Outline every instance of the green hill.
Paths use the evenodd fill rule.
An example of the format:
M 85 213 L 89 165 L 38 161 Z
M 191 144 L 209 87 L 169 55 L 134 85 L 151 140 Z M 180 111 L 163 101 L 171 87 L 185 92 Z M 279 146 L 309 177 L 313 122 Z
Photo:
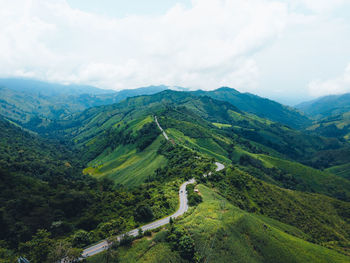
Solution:
M 245 212 L 232 205 L 228 201 L 205 186 L 199 184 L 198 189 L 204 201 L 200 204 L 185 217 L 177 222 L 174 227 L 156 234 L 153 238 L 145 238 L 135 243 L 129 248 L 122 247 L 117 250 L 118 256 L 118 261 L 111 260 L 110 262 L 168 262 L 171 257 L 171 262 L 299 262 L 349 262 L 348 257 L 326 248 L 303 240 L 307 235 L 296 228 L 266 217 Z M 86 260 L 90 263 L 97 262 L 105 263 L 103 254 Z M 180 238 L 179 245 L 171 240 L 172 234 Z M 193 246 L 191 253 L 191 242 Z M 181 240 L 184 242 L 182 246 Z
M 348 92 L 347 94 L 337 95 L 332 95 L 319 98 L 312 101 L 302 103 L 296 106 L 297 108 L 301 110 L 307 114 L 312 116 L 317 119 L 321 119 L 325 117 L 329 117 L 335 115 L 339 115 L 346 112 L 350 112 L 350 95 Z
M 278 187 L 255 178 L 249 172 L 243 172 L 241 168 L 234 167 L 226 170 L 223 174 L 215 174 L 209 178 L 209 185 L 215 189 L 235 205 L 247 211 L 252 212 L 270 217 L 282 222 L 293 226 L 301 230 L 308 235 L 307 240 L 338 250 L 349 255 L 348 248 L 350 244 L 350 232 L 349 217 L 350 209 L 349 202 L 342 201 L 319 194 L 300 192 Z
M 308 126 L 311 124 L 311 120 L 307 117 L 297 110 L 268 99 L 264 98 L 248 93 L 241 93 L 236 90 L 231 88 L 224 87 L 211 91 L 203 91 L 199 90 L 192 93 L 201 96 L 208 96 L 215 99 L 228 102 L 235 106 L 241 110 L 247 112 L 252 113 L 262 118 L 264 118 L 290 126 L 290 127 L 300 129 Z
M 70 114 L 82 111 L 91 107 L 116 103 L 132 96 L 152 94 L 168 89 L 168 86 L 152 86 L 129 90 L 124 90 L 117 92 L 110 90 L 99 89 L 91 86 L 75 85 L 65 85 L 54 83 L 50 83 L 29 79 L 11 78 L 9 79 L 0 79 L 0 114 L 30 128 L 34 129 L 43 122 L 60 119 Z
M 315 167 L 327 168 L 333 165 L 340 165 L 349 161 L 350 156 L 345 155 L 340 159 L 335 157 L 346 147 L 346 143 L 333 139 L 305 134 L 282 125 L 241 111 L 229 103 L 216 100 L 209 97 L 198 97 L 185 92 L 165 91 L 154 95 L 134 97 L 117 104 L 91 108 L 83 112 L 75 114 L 55 124 L 53 135 L 62 136 L 75 142 L 78 148 L 82 153 L 82 159 L 90 163 L 85 171 L 98 177 L 106 176 L 129 186 L 140 183 L 153 174 L 155 170 L 165 165 L 166 160 L 157 153 L 161 136 L 156 140 L 160 132 L 154 123 L 152 115 L 157 115 L 160 123 L 174 143 L 179 144 L 226 163 L 239 162 L 241 155 L 258 154 L 270 155 L 282 159 L 296 160 Z M 145 148 L 140 149 L 137 145 L 142 142 L 144 134 L 151 139 Z M 145 134 L 139 133 L 145 125 L 153 125 L 153 129 L 148 127 Z M 301 176 L 300 186 L 306 182 Z M 48 126 L 47 130 L 54 129 Z
M 175 262 L 193 262 L 195 257 L 201 262 L 231 262 L 235 260 L 239 262 L 345 262 L 348 258 L 340 253 L 349 255 L 349 211 L 350 185 L 345 175 L 350 161 L 349 144 L 344 140 L 308 134 L 262 117 L 243 111 L 230 103 L 205 96 L 167 90 L 153 95 L 128 98 L 116 104 L 98 106 L 53 119 L 42 119 L 37 115 L 39 122 L 33 126 L 33 119 L 26 127 L 32 127 L 46 139 L 17 127 L 4 119 L 0 119 L 0 163 L 2 168 L 0 180 L 0 223 L 1 229 L 9 229 L 0 234 L 0 247 L 14 250 L 23 249 L 23 254 L 35 259 L 31 249 L 24 250 L 38 237 L 33 236 L 40 227 L 51 232 L 52 243 L 64 240 L 77 247 L 82 247 L 111 235 L 115 235 L 137 227 L 144 223 L 171 213 L 176 209 L 178 185 L 186 179 L 196 178 L 203 201 L 173 227 L 154 236 L 137 242 L 130 248 L 120 248 L 118 253 L 123 262 L 155 262 L 170 255 Z M 214 172 L 214 161 L 223 162 L 228 168 L 221 172 Z M 155 115 L 170 139 L 166 141 L 154 120 Z M 211 176 L 204 178 L 202 174 L 211 172 Z
M 308 131 L 324 136 L 329 137 L 333 137 L 345 139 L 345 140 L 350 141 L 350 112 L 346 112 L 341 114 L 329 116 L 319 120 L 315 121 L 313 125 L 307 128 Z

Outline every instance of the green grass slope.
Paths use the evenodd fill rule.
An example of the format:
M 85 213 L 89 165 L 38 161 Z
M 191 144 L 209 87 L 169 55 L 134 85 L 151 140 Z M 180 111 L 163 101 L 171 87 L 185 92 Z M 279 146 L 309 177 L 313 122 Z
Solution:
M 332 173 L 336 175 L 344 178 L 350 180 L 350 164 L 346 164 L 344 165 L 336 166 L 328 168 L 326 171 Z
M 319 98 L 315 100 L 307 102 L 304 102 L 296 106 L 299 109 L 312 116 L 316 118 L 322 118 L 334 115 L 342 114 L 342 113 L 350 111 L 350 93 L 345 94 L 337 95 L 332 95 Z
M 130 187 L 139 185 L 145 181 L 150 176 L 154 174 L 155 170 L 165 166 L 167 162 L 165 157 L 157 153 L 163 139 L 161 134 L 151 145 L 141 152 L 138 152 L 134 145 L 119 146 L 110 153 L 108 154 L 104 152 L 99 156 L 88 164 L 88 167 L 84 169 L 84 172 L 98 178 L 107 176 L 112 179 L 117 184 L 122 184 Z
M 323 136 L 329 137 L 333 137 L 342 138 L 348 141 L 350 141 L 350 113 L 349 111 L 344 113 L 330 116 L 324 118 L 319 120 L 316 120 L 313 125 L 307 128 L 307 130 Z
M 271 165 L 281 170 L 288 175 L 290 175 L 296 182 L 295 186 L 295 190 L 310 192 L 314 192 L 338 198 L 342 200 L 350 201 L 350 182 L 347 180 L 327 172 L 325 172 L 303 165 L 298 163 L 269 156 L 264 155 L 260 155 L 259 158 L 264 161 L 267 166 Z
M 209 185 L 215 189 L 236 206 L 247 211 L 267 216 L 298 228 L 308 235 L 307 240 L 335 249 L 343 253 L 350 255 L 350 251 L 348 249 L 350 245 L 350 224 L 349 220 L 350 212 L 350 204 L 346 202 L 318 194 L 306 193 L 281 188 L 262 181 L 253 177 L 249 174 L 236 167 L 226 168 L 224 172 L 215 174 L 209 178 Z
M 116 253 L 117 259 L 108 260 L 110 263 L 117 262 L 135 263 L 140 262 L 184 262 L 237 262 L 241 263 L 248 262 L 279 262 L 284 263 L 293 262 L 349 262 L 349 257 L 315 244 L 303 240 L 306 235 L 296 228 L 266 217 L 245 212 L 231 204 L 225 199 L 203 185 L 199 185 L 198 188 L 203 199 L 202 203 L 192 210 L 180 221 L 176 222 L 175 226 L 181 226 L 187 231 L 194 242 L 195 260 L 187 260 L 181 257 L 181 253 L 174 249 L 168 238 L 168 231 L 162 231 L 150 237 L 146 237 L 134 242 L 130 247 L 119 247 Z M 89 263 L 106 263 L 106 252 L 86 260 Z
M 208 96 L 215 99 L 228 102 L 240 109 L 240 110 L 252 113 L 263 118 L 269 119 L 275 122 L 279 122 L 294 128 L 301 128 L 306 127 L 311 124 L 311 120 L 307 117 L 297 110 L 268 99 L 257 96 L 252 94 L 246 93 L 241 93 L 236 90 L 231 88 L 224 87 L 213 91 L 196 91 L 192 93 L 194 94 L 204 96 Z
M 299 231 L 283 224 L 264 217 L 245 212 L 233 206 L 226 200 L 201 184 L 198 188 L 203 198 L 203 203 L 198 206 L 191 215 L 180 222 L 191 234 L 195 242 L 196 250 L 204 261 L 211 262 L 316 262 L 348 262 L 350 258 L 333 251 L 314 244 L 309 243 L 296 236 L 302 236 Z M 291 232 L 294 236 L 286 233 Z

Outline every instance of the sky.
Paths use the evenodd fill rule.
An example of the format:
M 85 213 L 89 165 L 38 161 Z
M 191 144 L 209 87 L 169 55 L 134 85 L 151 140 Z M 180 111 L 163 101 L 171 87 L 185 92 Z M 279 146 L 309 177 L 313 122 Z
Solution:
M 129 89 L 152 85 L 180 86 L 192 89 L 212 90 L 224 86 L 270 98 L 291 105 L 325 95 L 350 92 L 350 0 L 146 0 L 10 0 L 0 0 L 0 77 L 20 77 L 33 78 L 52 82 L 86 84 L 114 90 Z

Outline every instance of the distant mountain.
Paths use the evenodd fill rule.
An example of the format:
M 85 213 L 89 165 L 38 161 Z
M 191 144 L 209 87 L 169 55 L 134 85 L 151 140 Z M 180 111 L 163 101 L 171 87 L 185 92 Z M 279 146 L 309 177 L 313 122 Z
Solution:
M 63 135 L 77 144 L 85 152 L 83 159 L 92 161 L 93 167 L 103 167 L 104 160 L 112 161 L 120 156 L 124 156 L 121 162 L 113 161 L 113 165 L 121 166 L 126 160 L 130 166 L 130 161 L 141 160 L 146 154 L 135 158 L 134 153 L 138 140 L 134 137 L 143 124 L 150 123 L 154 114 L 158 116 L 161 123 L 175 141 L 222 161 L 238 161 L 243 151 L 251 151 L 255 153 L 264 153 L 287 159 L 301 162 L 317 168 L 327 168 L 334 165 L 340 165 L 350 161 L 350 157 L 346 153 L 342 158 L 338 158 L 340 152 L 345 153 L 350 151 L 346 146 L 347 144 L 335 139 L 330 139 L 306 134 L 248 113 L 243 112 L 231 104 L 204 96 L 196 96 L 190 93 L 167 90 L 150 96 L 140 96 L 129 98 L 117 104 L 94 107 L 73 115 L 46 127 L 39 127 L 39 132 L 43 134 L 50 134 L 54 137 L 59 137 Z M 110 149 L 111 145 L 118 145 L 121 141 L 126 144 L 121 148 Z M 115 173 L 117 167 L 111 166 L 113 174 L 121 174 L 121 171 Z M 231 143 L 235 144 L 236 152 L 233 152 Z M 152 149 L 153 153 L 157 152 L 157 145 Z M 106 175 L 108 169 L 102 169 Z M 144 160 L 150 161 L 153 159 L 149 158 Z M 157 158 L 154 154 L 152 158 Z M 328 159 L 323 157 L 327 155 Z
M 318 120 L 322 118 L 341 114 L 350 111 L 350 93 L 339 95 L 332 95 L 323 97 L 310 101 L 301 103 L 295 107 Z
M 152 94 L 168 89 L 168 86 L 150 86 L 137 89 L 123 90 L 118 92 L 110 90 L 104 90 L 90 86 L 70 85 L 66 85 L 51 83 L 28 79 L 0 79 L 0 114 L 15 121 L 22 123 L 26 123 L 35 118 L 41 118 L 58 119 L 70 114 L 81 111 L 91 107 L 116 103 L 121 101 L 129 97 Z
M 6 88 L 13 91 L 29 93 L 39 95 L 46 97 L 57 96 L 68 96 L 73 95 L 75 96 L 83 94 L 92 94 L 96 95 L 99 94 L 114 93 L 114 91 L 101 89 L 92 86 L 84 85 L 76 85 L 74 84 L 66 85 L 55 83 L 51 83 L 32 79 L 18 78 L 5 78 L 0 80 L 0 88 Z
M 343 138 L 346 140 L 350 141 L 350 112 L 346 112 L 346 113 L 339 114 L 326 117 L 315 121 L 313 125 L 307 128 L 307 130 L 311 131 L 318 134 L 322 136 L 330 137 Z
M 176 209 L 178 202 L 178 185 L 193 177 L 199 185 L 187 187 L 189 205 L 193 206 L 192 211 L 175 220 L 167 229 L 138 242 L 130 241 L 130 245 L 121 247 L 119 262 L 130 262 L 123 257 L 144 261 L 174 258 L 174 262 L 193 262 L 197 259 L 210 261 L 220 257 L 221 262 L 266 262 L 347 262 L 348 248 L 350 243 L 349 218 L 350 183 L 346 171 L 350 162 L 350 147 L 347 141 L 313 135 L 244 111 L 229 102 L 187 92 L 165 90 L 155 94 L 130 97 L 115 104 L 96 106 L 55 119 L 40 119 L 42 125 L 33 126 L 39 134 L 55 138 L 60 145 L 24 131 L 7 120 L 0 117 L 0 169 L 0 189 L 0 227 L 5 230 L 0 233 L 0 252 L 9 247 L 17 253 L 19 245 L 25 256 L 33 262 L 56 262 L 37 259 L 31 248 L 38 250 L 38 246 L 48 239 L 42 231 L 34 236 L 36 229 L 45 229 L 52 238 L 72 240 L 74 247 L 81 248 L 102 239 L 125 232 L 149 221 L 169 215 Z M 225 164 L 225 170 L 215 172 L 215 161 Z M 170 139 L 166 140 L 155 121 L 155 116 Z M 83 177 L 70 171 L 84 166 Z M 91 258 L 97 262 L 107 262 L 101 258 Z M 31 129 L 32 120 L 23 126 Z M 232 95 L 241 93 L 229 90 Z M 47 255 L 51 255 L 51 250 L 47 250 Z
M 192 94 L 204 96 L 208 96 L 218 100 L 227 101 L 241 110 L 247 112 L 252 113 L 260 117 L 269 119 L 275 122 L 279 122 L 288 126 L 299 129 L 305 127 L 309 126 L 311 124 L 311 120 L 296 109 L 289 107 L 268 99 L 264 98 L 248 93 L 241 93 L 233 88 L 223 87 L 213 91 L 204 91 L 200 90 L 192 92 Z

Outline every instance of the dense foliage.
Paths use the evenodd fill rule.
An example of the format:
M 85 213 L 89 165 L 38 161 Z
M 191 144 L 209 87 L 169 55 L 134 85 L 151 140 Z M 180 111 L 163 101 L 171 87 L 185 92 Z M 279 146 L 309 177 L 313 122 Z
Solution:
M 310 194 L 287 190 L 263 182 L 236 168 L 231 168 L 222 173 L 214 173 L 209 179 L 211 183 L 220 193 L 234 204 L 242 209 L 267 216 L 278 220 L 287 224 L 295 226 L 309 235 L 308 240 L 314 242 L 324 245 L 328 247 L 335 248 L 343 253 L 349 253 L 347 250 L 350 244 L 350 226 L 349 222 L 350 214 L 350 206 L 348 202 L 344 202 L 324 196 L 315 194 Z

